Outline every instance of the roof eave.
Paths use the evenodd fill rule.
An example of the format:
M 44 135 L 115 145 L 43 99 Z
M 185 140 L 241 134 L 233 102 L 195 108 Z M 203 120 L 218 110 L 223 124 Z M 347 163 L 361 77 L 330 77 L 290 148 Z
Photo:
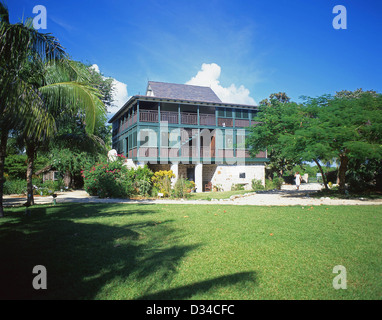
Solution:
M 201 101 L 195 100 L 177 99 L 161 97 L 149 96 L 139 95 L 135 95 L 130 98 L 120 109 L 107 123 L 111 123 L 118 118 L 121 113 L 126 110 L 126 108 L 137 100 L 142 99 L 146 101 L 150 101 L 161 102 L 163 101 L 179 103 L 196 104 L 200 105 L 220 107 L 245 108 L 254 109 L 259 107 L 256 105 L 237 104 L 231 103 L 217 102 Z

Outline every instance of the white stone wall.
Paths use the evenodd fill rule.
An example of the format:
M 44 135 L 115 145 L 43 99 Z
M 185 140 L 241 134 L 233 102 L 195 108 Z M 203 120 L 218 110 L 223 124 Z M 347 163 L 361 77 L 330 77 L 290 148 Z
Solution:
M 246 191 L 252 189 L 252 180 L 254 179 L 261 180 L 264 186 L 265 184 L 265 167 L 262 163 L 257 165 L 248 165 L 244 166 L 236 165 L 219 165 L 217 166 L 212 178 L 211 181 L 213 185 L 220 185 L 224 191 L 230 191 L 233 184 L 243 184 Z M 245 178 L 240 178 L 240 173 L 245 173 Z

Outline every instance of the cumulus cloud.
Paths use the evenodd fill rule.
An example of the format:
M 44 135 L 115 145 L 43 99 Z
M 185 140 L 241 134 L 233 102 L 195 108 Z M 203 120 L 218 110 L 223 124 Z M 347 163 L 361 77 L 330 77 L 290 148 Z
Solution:
M 256 105 L 255 101 L 250 95 L 250 91 L 242 85 L 238 87 L 234 84 L 232 84 L 228 87 L 223 87 L 220 83 L 219 79 L 221 74 L 221 67 L 215 63 L 207 64 L 203 63 L 200 71 L 195 75 L 197 76 L 191 78 L 186 84 L 193 85 L 206 86 L 211 88 L 222 101 L 222 102 L 229 103 L 241 104 Z
M 113 102 L 111 107 L 109 107 L 108 112 L 112 114 L 116 113 L 127 101 L 129 97 L 128 94 L 127 88 L 127 84 L 121 82 L 117 80 L 112 78 L 113 80 L 112 85 L 113 83 Z M 100 74 L 100 70 L 98 64 L 94 64 L 90 67 L 93 69 Z M 105 78 L 106 80 L 106 77 L 102 77 Z

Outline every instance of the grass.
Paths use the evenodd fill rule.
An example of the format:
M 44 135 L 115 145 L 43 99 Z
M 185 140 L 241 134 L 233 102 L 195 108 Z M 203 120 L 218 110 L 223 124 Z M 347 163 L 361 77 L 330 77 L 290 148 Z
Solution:
M 192 193 L 190 195 L 189 200 L 199 200 L 224 199 L 228 199 L 233 195 L 242 195 L 242 194 L 254 192 L 255 191 L 241 190 L 237 190 L 235 191 L 230 191 L 214 192 Z
M 61 204 L 54 206 L 36 206 L 31 209 L 31 216 L 25 216 L 23 208 L 6 209 L 6 217 L 0 220 L 0 268 L 0 299 L 228 299 L 382 299 L 382 206 L 255 207 L 245 206 L 193 205 L 79 204 Z M 44 265 L 47 270 L 47 290 L 33 290 L 32 285 L 33 276 L 32 270 L 35 265 Z M 347 271 L 347 290 L 335 290 L 331 284 L 335 276 L 332 271 L 336 265 L 343 265 Z

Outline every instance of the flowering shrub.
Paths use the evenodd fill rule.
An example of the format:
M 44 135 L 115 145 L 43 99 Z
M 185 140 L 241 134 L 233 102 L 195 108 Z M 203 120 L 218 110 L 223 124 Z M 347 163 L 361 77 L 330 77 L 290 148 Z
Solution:
M 114 198 L 125 198 L 135 194 L 146 195 L 150 192 L 152 185 L 151 179 L 154 173 L 146 166 L 135 169 L 129 169 L 124 165 L 125 157 L 122 155 L 118 155 L 114 161 L 98 163 L 85 170 L 81 171 L 84 181 L 85 190 L 92 196 L 98 196 L 101 198 L 109 197 Z
M 119 154 L 115 161 L 104 163 L 98 163 L 94 165 L 86 170 L 81 171 L 84 181 L 85 190 L 92 196 L 98 196 L 101 198 L 109 197 L 124 198 L 129 197 L 134 192 L 133 179 L 132 180 L 133 172 L 123 165 L 124 161 L 124 157 Z
M 167 170 L 162 170 L 154 173 L 152 177 L 152 181 L 154 186 L 158 191 L 158 192 L 162 193 L 165 198 L 171 194 L 171 179 L 176 177 L 172 170 L 166 171 Z

